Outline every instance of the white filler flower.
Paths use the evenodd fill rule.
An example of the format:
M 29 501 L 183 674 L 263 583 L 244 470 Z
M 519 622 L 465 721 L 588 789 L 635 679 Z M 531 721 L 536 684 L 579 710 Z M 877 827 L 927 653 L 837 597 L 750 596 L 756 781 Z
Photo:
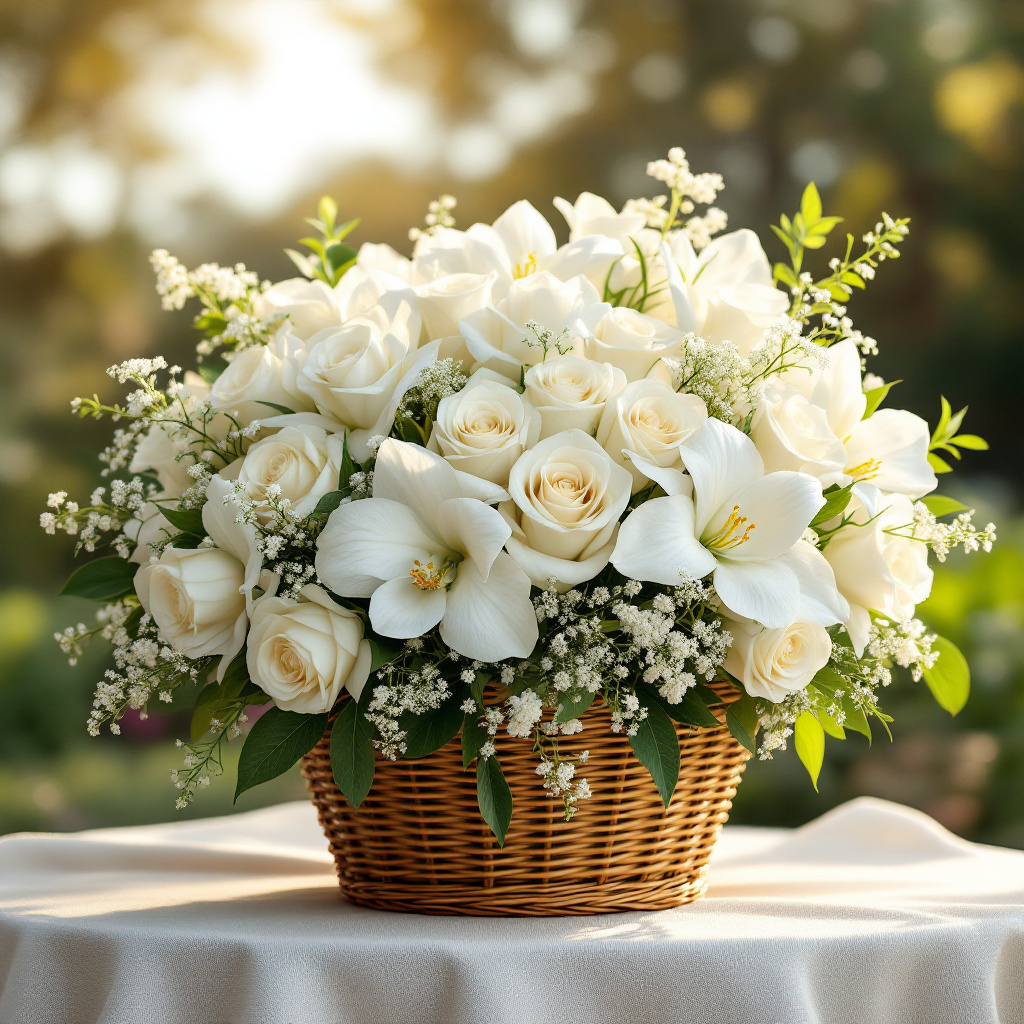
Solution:
M 539 633 L 530 595 L 530 579 L 502 549 L 511 532 L 499 513 L 478 499 L 463 497 L 457 472 L 441 457 L 415 445 L 389 438 L 381 445 L 376 462 L 372 497 L 343 505 L 333 513 L 318 541 L 316 568 L 320 580 L 342 597 L 370 597 L 369 618 L 377 633 L 398 638 L 415 638 L 439 625 L 441 639 L 456 652 L 473 659 L 489 662 L 530 656 Z
M 611 562 L 626 577 L 673 586 L 683 577 L 702 578 L 713 572 L 717 594 L 731 612 L 773 628 L 786 626 L 800 616 L 824 625 L 844 620 L 849 610 L 837 590 L 831 570 L 819 552 L 800 538 L 823 502 L 820 481 L 803 473 L 786 472 L 766 474 L 753 442 L 736 428 L 711 418 L 693 438 L 679 449 L 693 482 L 694 498 L 687 497 L 685 477 L 677 471 L 651 467 L 651 474 L 667 493 L 667 497 L 650 499 L 632 512 L 621 527 Z

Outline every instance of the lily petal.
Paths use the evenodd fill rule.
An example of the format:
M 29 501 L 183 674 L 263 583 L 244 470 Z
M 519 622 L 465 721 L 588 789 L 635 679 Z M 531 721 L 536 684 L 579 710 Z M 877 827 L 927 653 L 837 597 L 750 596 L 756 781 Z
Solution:
M 426 590 L 418 588 L 409 576 L 390 579 L 377 588 L 370 599 L 369 614 L 374 630 L 381 635 L 402 639 L 407 639 L 421 636 L 439 623 L 445 611 L 447 597 L 444 589 Z
M 431 516 L 442 502 L 462 496 L 456 472 L 444 458 L 419 445 L 389 438 L 380 445 L 374 470 L 373 497 L 398 501 L 416 511 L 426 524 L 433 525 Z
M 436 520 L 441 538 L 447 549 L 458 552 L 474 563 L 482 578 L 486 581 L 492 564 L 511 534 L 511 529 L 497 510 L 475 499 L 459 497 L 446 501 L 439 507 Z
M 511 657 L 526 658 L 532 653 L 538 637 L 538 625 L 530 594 L 530 580 L 507 553 L 501 553 L 495 560 L 485 582 L 473 562 L 467 560 L 459 565 L 455 582 L 449 587 L 446 608 L 440 623 L 440 637 L 449 647 L 466 657 L 485 662 L 495 662 Z
M 428 534 L 413 511 L 401 502 L 375 497 L 344 504 L 333 512 L 317 541 L 318 551 L 315 560 L 317 575 L 334 592 L 345 597 L 369 597 L 385 580 L 409 576 L 415 560 L 423 562 L 439 554 L 440 540 Z
M 909 411 L 883 408 L 856 426 L 846 447 L 847 457 L 846 473 L 857 480 L 869 481 L 883 491 L 905 494 L 917 499 L 937 487 L 937 479 L 927 460 L 930 438 L 930 431 L 927 422 Z
M 694 506 L 690 499 L 680 495 L 647 500 L 633 511 L 620 526 L 617 542 L 610 560 L 618 571 L 629 578 L 672 586 L 679 584 L 684 574 L 696 579 L 702 578 L 715 569 L 716 559 L 694 536 Z
M 784 565 L 795 573 L 800 586 L 801 602 L 798 619 L 823 626 L 827 626 L 846 621 L 850 613 L 849 603 L 839 593 L 832 568 L 822 553 L 809 542 L 801 540 L 775 563 Z
M 690 476 L 673 467 L 664 467 L 627 449 L 623 449 L 623 453 L 628 457 L 639 472 L 662 488 L 668 496 L 681 495 L 690 498 L 693 492 L 693 481 Z
M 702 535 L 712 516 L 734 495 L 744 487 L 764 475 L 763 463 L 753 442 L 738 429 L 715 418 L 709 418 L 701 428 L 680 447 L 681 458 L 692 479 L 696 498 L 696 535 Z
M 714 583 L 718 595 L 729 610 L 737 616 L 751 619 L 769 628 L 778 628 L 789 625 L 796 620 L 800 605 L 801 595 L 799 582 L 793 570 L 777 560 L 770 562 L 721 562 L 715 572 Z

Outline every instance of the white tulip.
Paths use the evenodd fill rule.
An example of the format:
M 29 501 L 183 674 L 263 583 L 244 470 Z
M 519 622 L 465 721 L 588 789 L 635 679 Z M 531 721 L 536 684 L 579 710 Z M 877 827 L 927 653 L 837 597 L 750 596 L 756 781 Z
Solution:
M 748 620 L 727 620 L 726 625 L 733 638 L 725 663 L 726 670 L 739 680 L 750 695 L 778 703 L 792 693 L 805 689 L 817 672 L 827 664 L 831 656 L 832 642 L 827 630 L 822 625 L 800 621 L 778 628 L 767 628 Z
M 658 466 L 682 468 L 679 446 L 693 436 L 707 421 L 707 409 L 702 399 L 695 395 L 678 393 L 669 385 L 659 380 L 635 380 L 607 404 L 597 432 L 597 439 L 614 460 L 632 473 L 634 493 L 648 484 L 649 478 L 640 471 L 633 459 L 622 453 L 627 452 Z
M 228 366 L 213 384 L 210 396 L 212 408 L 228 412 L 243 425 L 258 419 L 262 422 L 277 414 L 273 406 L 283 406 L 296 412 L 314 409 L 314 403 L 294 386 L 294 374 L 290 372 L 287 364 L 304 355 L 304 347 L 297 337 L 283 335 L 270 344 L 251 346 L 231 356 Z
M 679 354 L 684 335 L 681 331 L 660 320 L 627 307 L 614 307 L 597 317 L 591 314 L 592 319 L 584 319 L 588 329 L 586 347 L 588 357 L 609 363 L 622 369 L 629 381 L 644 379 L 661 358 Z
M 322 496 L 337 489 L 344 448 L 343 438 L 318 427 L 301 425 L 286 427 L 252 445 L 242 460 L 235 462 L 219 475 L 236 479 L 247 499 L 262 504 L 256 511 L 257 518 L 264 523 L 272 521 L 273 513 L 267 501 L 268 488 L 275 487 L 280 497 L 289 501 L 291 508 L 301 519 L 311 514 Z
M 460 392 L 447 396 L 440 401 L 428 447 L 438 452 L 456 469 L 482 478 L 504 487 L 508 480 L 509 471 L 525 449 L 537 441 L 541 426 L 540 417 L 527 400 L 514 389 L 504 377 L 482 370 L 471 376 Z
M 488 274 L 455 273 L 444 276 L 417 287 L 416 292 L 427 338 L 438 339 L 458 335 L 460 320 L 490 304 L 497 273 L 493 271 Z
M 570 355 L 560 356 L 555 355 L 531 367 L 525 374 L 525 394 L 530 403 L 540 414 L 542 424 L 540 438 L 545 438 L 565 430 L 580 429 L 590 434 L 594 433 L 608 401 L 626 386 L 625 373 L 610 364 Z
M 583 327 L 578 321 L 588 306 L 600 305 L 597 292 L 585 278 L 577 277 L 564 283 L 545 271 L 512 282 L 505 299 L 493 306 L 487 307 L 462 319 L 459 329 L 478 368 L 483 367 L 500 372 L 518 385 L 524 368 L 544 361 L 545 352 L 528 323 L 533 322 L 552 332 L 553 339 L 550 354 L 584 354 Z
M 231 554 L 218 548 L 176 549 L 172 545 L 165 548 L 159 559 L 141 566 L 134 578 L 135 590 L 145 611 L 152 616 L 163 641 L 189 658 L 224 655 L 229 659 L 240 650 L 245 639 L 247 619 L 245 598 L 242 594 L 246 567 Z
M 681 449 L 682 459 L 692 479 L 693 499 L 687 495 L 687 479 L 678 471 L 649 465 L 649 473 L 668 495 L 643 502 L 622 524 L 611 562 L 624 576 L 671 586 L 685 576 L 700 579 L 712 573 L 717 594 L 730 612 L 773 628 L 788 625 L 799 617 L 825 625 L 845 620 L 849 609 L 837 590 L 828 564 L 815 548 L 800 538 L 824 502 L 820 482 L 805 474 L 789 472 L 766 473 L 752 441 L 738 429 L 711 418 Z
M 780 321 L 789 306 L 789 297 L 773 284 L 771 266 L 756 234 L 747 228 L 719 236 L 697 254 L 683 232 L 673 232 L 669 240 L 673 258 L 672 266 L 678 266 L 682 276 L 669 275 L 669 285 L 678 305 L 685 303 L 693 310 L 693 325 L 689 329 L 711 341 L 731 341 L 743 355 L 748 355 L 762 339 L 767 328 Z
M 369 643 L 363 639 L 363 623 L 356 613 L 339 605 L 319 586 L 307 585 L 300 590 L 298 600 L 265 595 L 254 603 L 247 644 L 246 659 L 250 678 L 283 710 L 307 714 L 327 712 L 335 705 L 343 685 L 357 700 L 369 675 L 372 654 Z
M 539 633 L 530 593 L 530 580 L 502 548 L 512 532 L 498 512 L 477 499 L 464 497 L 459 475 L 445 459 L 419 446 L 388 438 L 380 447 L 375 467 L 372 497 L 342 505 L 331 515 L 317 542 L 316 570 L 320 580 L 342 597 L 370 597 L 369 616 L 375 632 L 400 639 L 418 637 L 438 626 L 442 641 L 465 657 L 486 662 L 531 655 Z
M 859 484 L 846 514 L 852 517 L 851 522 L 832 536 L 823 553 L 834 572 L 837 586 L 851 608 L 845 623 L 858 656 L 866 644 L 872 610 L 900 621 L 912 617 L 915 607 L 930 595 L 934 573 L 928 565 L 926 545 L 905 535 L 913 522 L 913 504 L 905 495 L 883 495 L 877 488 Z
M 618 520 L 629 501 L 632 479 L 622 466 L 617 465 L 590 435 L 575 428 L 545 439 L 521 456 L 510 473 L 509 490 L 511 500 L 498 507 L 513 531 L 505 547 L 537 587 L 546 588 L 551 578 L 563 590 L 593 578 L 606 566 L 615 544 Z

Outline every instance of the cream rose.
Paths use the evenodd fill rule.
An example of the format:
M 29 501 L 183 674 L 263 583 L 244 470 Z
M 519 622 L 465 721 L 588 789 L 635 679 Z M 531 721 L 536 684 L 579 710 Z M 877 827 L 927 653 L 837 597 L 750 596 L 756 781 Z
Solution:
M 498 507 L 513 531 L 506 548 L 536 586 L 546 587 L 552 577 L 561 590 L 592 579 L 607 564 L 615 544 L 619 518 L 629 501 L 632 476 L 621 466 L 616 464 L 591 436 L 576 428 L 547 438 L 521 456 L 511 470 L 508 488 L 511 499 Z
M 608 400 L 626 386 L 625 374 L 619 368 L 582 357 L 567 355 L 550 358 L 530 368 L 525 375 L 525 395 L 541 416 L 541 439 L 565 430 L 580 429 L 592 434 L 596 428 Z
M 263 319 L 275 314 L 287 316 L 287 332 L 304 341 L 321 330 L 340 324 L 344 317 L 335 292 L 322 281 L 293 278 L 275 284 L 257 297 L 254 306 L 255 314 Z
M 774 387 L 768 387 L 755 415 L 750 436 L 763 460 L 766 472 L 785 471 L 804 472 L 821 479 L 825 486 L 841 480 L 846 462 L 846 455 L 842 441 L 835 434 L 830 426 L 827 411 L 812 403 L 804 395 Z
M 428 283 L 420 285 L 415 289 L 427 337 L 432 340 L 458 335 L 460 319 L 490 304 L 497 275 L 494 271 L 488 274 L 457 273 L 446 275 Z
M 660 358 L 675 356 L 679 351 L 684 337 L 683 332 L 663 321 L 626 307 L 616 307 L 605 313 L 597 320 L 587 324 L 589 335 L 587 339 L 586 353 L 589 358 L 609 363 L 623 370 L 628 380 L 635 381 L 645 377 Z
M 348 320 L 343 326 L 321 332 L 310 339 L 304 352 L 294 358 L 293 363 L 297 371 L 296 388 L 313 402 L 321 413 L 349 428 L 362 429 L 374 427 L 386 410 L 402 377 L 415 354 L 421 324 L 418 312 L 404 303 L 394 315 L 380 304 Z
M 456 469 L 490 481 L 503 487 L 507 482 L 511 467 L 525 450 L 538 439 L 541 425 L 540 417 L 530 404 L 501 375 L 480 369 L 468 381 L 460 392 L 447 396 L 440 401 L 428 448 L 442 455 Z
M 250 347 L 234 355 L 228 366 L 213 384 L 210 397 L 212 408 L 231 412 L 243 426 L 254 420 L 263 420 L 278 414 L 280 410 L 273 406 L 282 406 L 295 412 L 310 411 L 314 408 L 313 402 L 294 386 L 294 373 L 290 371 L 289 361 L 304 350 L 302 344 L 296 337 L 284 336 L 268 345 Z
M 145 611 L 151 615 L 163 640 L 189 658 L 237 653 L 244 641 L 247 621 L 246 600 L 243 591 L 246 573 L 243 564 L 231 554 L 218 548 L 178 549 L 168 545 L 158 559 L 142 566 L 134 577 L 135 590 Z
M 597 440 L 615 461 L 625 466 L 632 476 L 634 492 L 647 485 L 649 480 L 623 451 L 632 452 L 641 459 L 663 467 L 682 468 L 678 447 L 695 434 L 707 421 L 707 410 L 703 400 L 694 395 L 679 393 L 661 380 L 649 379 L 632 382 L 607 404 L 598 427 Z
M 249 500 L 263 503 L 267 501 L 268 488 L 276 487 L 281 498 L 288 499 L 294 512 L 302 518 L 312 513 L 322 495 L 337 489 L 344 448 L 343 437 L 315 426 L 300 425 L 283 427 L 280 431 L 253 444 L 243 458 L 219 474 L 229 480 L 237 473 L 237 480 Z M 269 522 L 273 517 L 272 509 L 267 506 L 256 509 L 256 514 L 262 523 Z
M 796 622 L 786 627 L 770 629 L 748 620 L 727 620 L 727 626 L 734 639 L 725 662 L 725 669 L 742 682 L 748 693 L 777 703 L 791 693 L 804 689 L 811 681 L 816 673 L 828 663 L 832 649 L 832 641 L 825 627 L 804 622 Z
M 835 573 L 837 589 L 850 604 L 850 618 L 846 623 L 851 639 L 858 654 L 864 649 L 870 624 L 870 612 L 875 611 L 899 619 L 911 618 L 915 607 L 930 595 L 934 572 L 928 565 L 926 545 L 905 535 L 913 521 L 913 503 L 904 495 L 884 495 L 871 485 L 860 485 L 847 512 L 853 521 L 833 534 L 823 553 Z
M 246 659 L 250 677 L 283 710 L 312 714 L 328 711 L 335 703 L 344 685 L 357 700 L 368 677 L 371 661 L 370 645 L 363 637 L 363 623 L 356 613 L 339 605 L 320 586 L 306 585 L 296 599 L 265 596 L 255 602 L 247 644 Z

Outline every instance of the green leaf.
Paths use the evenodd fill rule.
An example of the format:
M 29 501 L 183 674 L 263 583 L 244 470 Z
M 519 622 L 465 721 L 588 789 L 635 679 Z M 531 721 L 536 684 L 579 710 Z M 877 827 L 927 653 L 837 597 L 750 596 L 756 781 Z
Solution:
M 843 487 L 833 484 L 823 492 L 825 503 L 812 520 L 810 524 L 812 529 L 823 525 L 845 511 L 851 499 L 853 484 Z
M 953 437 L 950 443 L 958 447 L 975 451 L 987 451 L 989 448 L 989 443 L 979 436 L 971 434 L 960 434 Z
M 679 703 L 670 704 L 653 685 L 642 683 L 636 687 L 637 694 L 645 704 L 657 703 L 671 719 L 690 727 L 718 728 L 721 724 L 709 710 L 707 702 L 693 690 L 686 691 Z M 718 698 L 717 703 L 722 703 Z
M 797 754 L 808 773 L 817 792 L 818 780 L 824 757 L 825 733 L 817 718 L 810 711 L 805 711 L 797 719 L 794 725 L 794 743 Z
M 343 436 L 343 446 L 338 488 L 343 491 L 349 487 L 351 475 L 355 472 L 355 465 L 351 457 L 348 445 L 348 434 L 347 430 Z
M 756 743 L 755 739 L 759 724 L 755 698 L 744 691 L 739 699 L 728 705 L 726 715 L 726 724 L 732 736 L 752 754 L 756 754 Z
M 282 414 L 290 415 L 294 415 L 294 410 L 283 405 L 265 400 L 260 400 L 256 399 L 257 404 L 261 404 L 269 407 Z
M 208 362 L 204 362 L 198 366 L 198 373 L 205 383 L 212 386 L 226 369 L 226 365 L 220 365 Z
M 940 517 L 965 510 L 966 506 L 957 500 L 947 496 L 935 494 L 925 496 L 922 500 L 926 506 L 933 515 Z
M 491 678 L 491 673 L 479 669 L 475 674 L 473 682 L 471 684 L 471 695 L 478 707 L 482 709 L 484 705 L 484 691 Z
M 375 771 L 375 756 L 370 726 L 360 711 L 356 700 L 347 700 L 332 727 L 330 746 L 330 756 L 333 775 L 339 789 L 353 808 L 357 808 L 371 789 Z
M 325 195 L 320 200 L 318 206 L 318 217 L 330 231 L 333 227 L 335 223 L 338 211 L 337 203 L 332 197 Z
M 326 713 L 310 715 L 284 711 L 275 706 L 267 710 L 254 724 L 246 739 L 240 755 L 235 800 L 245 791 L 285 773 L 321 739 L 326 729 L 328 717 Z
M 130 594 L 134 592 L 134 577 L 140 567 L 136 564 L 116 556 L 97 559 L 80 566 L 67 581 L 60 593 L 64 596 L 80 597 L 90 600 L 103 602 L 112 601 Z
M 723 704 L 723 698 L 716 693 L 711 687 L 703 683 L 698 682 L 693 689 L 696 694 L 703 700 L 705 704 L 711 707 L 719 706 Z
M 801 201 L 801 214 L 807 225 L 814 225 L 822 216 L 822 206 L 820 196 L 815 184 L 811 182 L 805 188 Z
M 336 242 L 326 246 L 325 255 L 327 260 L 335 271 L 337 271 L 354 261 L 357 257 L 357 251 L 350 246 L 341 242 Z
M 477 760 L 477 787 L 478 803 L 482 817 L 491 830 L 498 842 L 499 846 L 503 846 L 512 815 L 513 807 L 512 795 L 497 758 L 493 756 L 483 761 Z
M 319 500 L 312 514 L 316 515 L 329 514 L 339 507 L 345 495 L 344 491 L 336 490 L 324 494 Z
M 401 728 L 407 732 L 405 757 L 412 759 L 424 757 L 435 752 L 444 746 L 456 736 L 462 725 L 464 716 L 457 698 L 446 700 L 440 707 L 418 715 L 407 713 L 403 714 L 399 720 Z
M 819 723 L 826 734 L 840 740 L 845 740 L 846 738 L 844 727 L 839 724 L 834 718 L 825 711 L 818 709 L 816 713 Z
M 939 656 L 932 668 L 924 668 L 923 676 L 937 703 L 954 717 L 964 706 L 968 698 L 970 689 L 970 672 L 968 664 L 962 652 L 949 639 L 939 636 L 933 646 L 933 651 L 939 651 Z
M 933 452 L 929 452 L 927 458 L 929 464 L 935 473 L 939 474 L 952 472 L 952 467 L 944 460 Z
M 333 240 L 340 241 L 346 237 L 354 230 L 358 227 L 361 222 L 361 218 L 354 218 L 337 227 L 333 233 Z
M 293 249 L 286 248 L 284 251 L 302 275 L 310 279 L 315 278 L 315 270 L 307 256 Z
M 588 710 L 596 698 L 596 693 L 584 692 L 579 701 L 574 701 L 566 694 L 559 695 L 559 706 L 554 719 L 556 723 L 562 724 L 571 720 L 578 718 Z
M 640 722 L 635 736 L 629 736 L 630 745 L 638 758 L 651 775 L 666 808 L 677 785 L 680 766 L 680 751 L 678 738 L 672 721 L 660 703 L 652 701 L 647 706 L 648 716 Z
M 867 419 L 875 412 L 887 396 L 890 389 L 903 381 L 895 380 L 865 392 L 866 406 L 862 419 Z
M 463 762 L 463 768 L 466 769 L 478 755 L 481 748 L 488 738 L 487 730 L 480 723 L 476 714 L 466 714 L 463 721 L 461 738 Z
M 206 532 L 203 522 L 202 513 L 200 509 L 183 509 L 161 508 L 161 512 L 174 528 L 184 533 L 203 536 Z
M 858 707 L 852 707 L 850 708 L 844 708 L 846 715 L 844 724 L 847 729 L 857 732 L 866 737 L 870 746 L 872 739 L 872 735 L 867 716 L 863 709 Z
M 367 641 L 370 645 L 372 654 L 370 670 L 371 675 L 385 665 L 394 660 L 402 653 L 403 645 L 394 639 L 377 636 L 366 636 Z
M 210 731 L 212 718 L 219 718 L 242 702 L 246 704 L 265 704 L 269 699 L 266 694 L 250 680 L 246 662 L 246 653 L 244 649 L 231 662 L 221 682 L 208 685 L 199 693 L 194 710 L 190 730 L 193 743 Z

